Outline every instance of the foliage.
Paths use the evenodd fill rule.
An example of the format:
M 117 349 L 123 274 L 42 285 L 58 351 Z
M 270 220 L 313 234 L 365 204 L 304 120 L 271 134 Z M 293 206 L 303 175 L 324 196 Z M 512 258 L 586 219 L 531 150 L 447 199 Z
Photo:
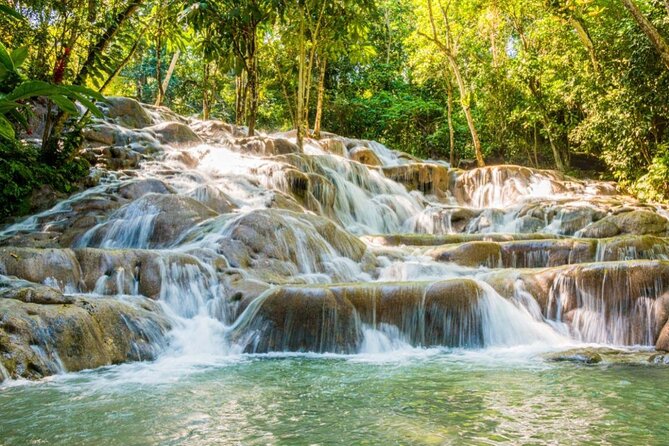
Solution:
M 669 135 L 669 70 L 663 61 L 669 35 L 669 10 L 665 1 L 651 0 L 303 0 L 296 2 L 277 0 L 26 0 L 0 4 L 0 42 L 19 51 L 9 57 L 24 58 L 25 75 L 32 80 L 64 85 L 78 83 L 113 94 L 131 95 L 146 103 L 160 102 L 184 114 L 283 131 L 303 125 L 345 135 L 379 140 L 398 150 L 422 156 L 450 158 L 450 140 L 454 141 L 454 161 L 475 157 L 476 138 L 487 162 L 506 162 L 569 170 L 572 158 L 589 159 L 582 154 L 602 160 L 607 170 L 600 175 L 613 178 L 646 200 L 666 200 Z M 26 79 L 8 76 L 2 82 L 2 94 L 7 95 Z M 82 99 L 58 89 L 62 107 L 72 112 L 71 103 Z M 171 62 L 178 60 L 170 82 L 160 92 Z M 22 119 L 5 103 L 13 126 Z

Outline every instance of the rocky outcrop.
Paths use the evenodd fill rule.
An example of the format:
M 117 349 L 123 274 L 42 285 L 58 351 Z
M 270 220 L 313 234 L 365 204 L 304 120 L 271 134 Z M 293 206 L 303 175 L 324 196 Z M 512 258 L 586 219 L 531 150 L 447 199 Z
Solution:
M 131 361 L 153 359 L 166 344 L 165 336 L 170 326 L 157 305 L 139 298 L 130 303 L 112 299 L 79 297 L 66 299 L 57 290 L 47 287 L 21 284 L 4 288 L 0 283 L 0 362 L 11 378 L 24 378 L 35 379 L 65 371 L 75 371 Z
M 383 164 L 374 151 L 370 148 L 360 146 L 362 147 L 356 147 L 350 150 L 348 153 L 349 158 L 352 160 L 368 166 L 375 167 L 382 166 Z
M 107 97 L 107 104 L 100 104 L 100 107 L 108 118 L 125 127 L 136 129 L 148 127 L 153 124 L 153 120 L 142 105 L 137 101 L 133 99 L 124 97 Z
M 579 236 L 584 237 L 600 238 L 613 237 L 622 234 L 651 235 L 656 235 L 665 236 L 669 234 L 669 220 L 653 211 L 638 209 L 607 216 L 579 231 Z
M 442 345 L 458 347 L 474 347 L 483 345 L 482 319 L 477 311 L 477 306 L 480 290 L 476 282 L 467 279 L 425 283 L 396 283 L 358 284 L 309 287 L 284 287 L 268 291 L 250 305 L 241 316 L 234 335 L 240 337 L 248 333 L 255 333 L 253 339 L 247 340 L 247 350 L 254 352 L 289 351 L 352 353 L 357 351 L 363 339 L 362 324 L 367 324 L 373 327 L 387 325 L 398 327 L 405 338 L 415 345 Z

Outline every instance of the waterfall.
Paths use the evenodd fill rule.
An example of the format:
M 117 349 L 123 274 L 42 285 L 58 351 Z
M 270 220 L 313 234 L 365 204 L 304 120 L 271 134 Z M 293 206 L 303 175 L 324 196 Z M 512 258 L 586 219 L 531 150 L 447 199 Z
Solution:
M 0 231 L 0 273 L 6 283 L 0 290 L 22 305 L 44 305 L 66 299 L 115 300 L 125 305 L 150 308 L 168 321 L 171 329 L 166 341 L 161 341 L 159 331 L 148 326 L 129 331 L 144 335 L 127 357 L 149 358 L 143 342 L 170 345 L 166 354 L 207 358 L 245 353 L 298 352 L 353 354 L 383 354 L 420 349 L 476 349 L 539 346 L 548 350 L 581 343 L 655 346 L 669 315 L 669 221 L 666 206 L 648 207 L 618 193 L 610 184 L 577 180 L 555 172 L 512 166 L 496 166 L 463 171 L 438 161 L 422 161 L 375 142 L 335 137 L 309 141 L 301 151 L 290 134 L 243 137 L 224 126 L 191 121 L 191 129 L 201 132 L 204 141 L 182 146 L 159 143 L 136 169 L 105 174 L 101 183 Z M 30 349 L 52 373 L 64 370 L 67 358 L 60 361 L 43 338 Z M 147 135 L 142 130 L 122 129 L 129 150 Z M 18 373 L 0 360 L 0 376 L 5 379 Z M 370 159 L 356 157 L 363 148 Z M 156 111 L 152 118 L 167 125 Z

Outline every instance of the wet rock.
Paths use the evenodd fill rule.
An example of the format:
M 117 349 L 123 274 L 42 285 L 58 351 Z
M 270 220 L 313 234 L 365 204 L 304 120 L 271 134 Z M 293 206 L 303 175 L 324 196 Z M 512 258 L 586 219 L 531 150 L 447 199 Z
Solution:
M 189 193 L 190 196 L 199 202 L 219 213 L 224 214 L 232 212 L 237 207 L 231 197 L 218 188 L 210 185 L 204 185 L 198 187 Z
M 232 137 L 239 136 L 245 136 L 238 133 L 233 125 L 225 123 L 221 121 L 213 120 L 209 120 L 207 121 L 197 121 L 191 124 L 192 130 L 206 142 L 212 144 L 220 143 Z
M 334 138 L 326 138 L 318 141 L 318 143 L 323 150 L 327 152 L 337 156 L 346 157 L 347 151 L 346 145 L 342 140 Z
M 91 142 L 109 146 L 114 145 L 116 141 L 116 135 L 118 132 L 112 125 L 102 122 L 94 123 L 83 129 L 82 133 L 85 139 Z
M 502 260 L 502 251 L 500 245 L 494 242 L 479 241 L 475 241 L 459 245 L 437 249 L 428 253 L 436 260 L 447 262 L 454 262 L 460 265 L 473 267 L 484 266 L 493 268 L 501 264 Z
M 584 237 L 598 238 L 611 237 L 621 234 L 654 235 L 665 235 L 669 233 L 669 221 L 665 218 L 655 212 L 647 210 L 634 210 L 630 212 L 626 212 L 610 215 L 588 226 L 579 232 L 579 236 Z
M 658 353 L 660 354 L 655 354 L 650 356 L 648 360 L 649 363 L 657 365 L 665 365 L 665 366 L 669 365 L 669 355 L 668 355 L 664 353 Z
M 367 250 L 364 243 L 341 229 L 330 220 L 313 215 L 296 213 L 280 210 L 256 210 L 230 219 L 226 225 L 226 229 L 218 242 L 219 250 L 230 262 L 233 267 L 248 268 L 255 274 L 262 274 L 266 280 L 276 282 L 301 273 L 306 274 L 330 272 L 338 278 L 334 262 L 338 256 L 359 262 Z
M 73 251 L 66 249 L 40 249 L 8 247 L 0 249 L 0 274 L 17 277 L 35 283 L 43 283 L 47 282 L 62 289 L 69 286 L 74 288 L 78 287 L 81 280 L 81 271 Z
M 254 339 L 249 340 L 247 350 L 257 352 L 284 351 L 302 351 L 352 353 L 358 350 L 362 341 L 361 327 L 357 325 L 357 320 L 372 327 L 381 326 L 396 327 L 403 338 L 415 345 L 476 346 L 483 346 L 482 320 L 477 317 L 477 307 L 480 290 L 475 281 L 465 279 L 425 283 L 400 283 L 344 284 L 323 286 L 285 287 L 270 290 L 249 305 L 240 318 L 240 325 L 236 327 L 237 337 L 244 333 L 255 333 Z
M 351 149 L 348 154 L 350 159 L 358 162 L 365 165 L 375 167 L 383 165 L 381 161 L 373 150 L 367 147 L 356 147 Z
M 555 352 L 544 355 L 544 359 L 551 362 L 571 362 L 587 364 L 596 364 L 602 362 L 602 357 L 597 350 L 585 348 L 583 349 L 575 349 L 559 352 Z
M 404 185 L 409 190 L 417 190 L 427 194 L 433 194 L 439 196 L 443 196 L 449 189 L 450 178 L 451 176 L 449 170 L 446 166 L 442 165 L 426 163 L 412 163 L 396 166 L 382 168 L 385 176 Z
M 173 189 L 165 184 L 163 181 L 155 179 L 142 179 L 138 180 L 132 180 L 121 185 L 118 189 L 118 195 L 125 199 L 133 201 L 138 199 L 149 193 L 164 194 L 169 194 L 174 193 Z
M 100 225 L 82 237 L 85 241 L 85 246 L 101 246 L 121 248 L 151 248 L 166 247 L 176 242 L 183 233 L 203 221 L 216 216 L 216 212 L 190 197 L 181 195 L 148 193 L 137 200 L 116 211 L 107 223 Z
M 272 138 L 257 136 L 254 137 L 240 138 L 235 141 L 241 152 L 250 154 L 266 156 L 291 154 L 296 153 L 301 153 L 299 147 L 295 144 L 284 138 Z
M 31 282 L 15 278 L 0 275 L 0 299 L 14 299 L 26 303 L 31 303 L 47 305 L 59 304 L 58 305 L 73 303 L 74 297 L 64 295 L 63 293 L 56 289 L 48 286 L 36 284 Z
M 23 378 L 36 379 L 64 371 L 76 371 L 130 361 L 153 359 L 166 344 L 165 335 L 170 326 L 157 305 L 140 299 L 127 303 L 114 299 L 89 298 L 79 297 L 72 304 L 62 305 L 55 304 L 45 305 L 23 302 L 13 299 L 0 299 L 0 361 L 12 378 Z
M 503 234 L 488 233 L 484 234 L 447 234 L 443 235 L 425 234 L 404 234 L 382 235 L 371 235 L 363 237 L 373 243 L 388 246 L 399 246 L 403 245 L 410 246 L 432 246 L 463 243 L 471 241 L 493 241 L 498 242 L 516 240 L 530 240 L 555 239 L 559 237 L 553 234 L 534 233 L 522 234 Z
M 152 132 L 162 144 L 168 144 L 174 146 L 191 146 L 200 144 L 204 141 L 189 127 L 181 122 L 164 122 L 148 128 L 146 129 Z
M 112 119 L 119 124 L 129 128 L 142 128 L 147 127 L 153 124 L 153 120 L 147 112 L 139 102 L 133 99 L 124 97 L 107 97 L 107 103 L 100 106 L 107 117 Z

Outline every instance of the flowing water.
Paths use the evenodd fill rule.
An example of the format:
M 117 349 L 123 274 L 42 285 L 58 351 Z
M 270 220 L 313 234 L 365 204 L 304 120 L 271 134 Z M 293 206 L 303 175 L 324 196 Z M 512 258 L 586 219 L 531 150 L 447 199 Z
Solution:
M 134 131 L 100 121 L 129 143 L 115 163 L 145 155 L 140 165 L 103 169 L 100 184 L 0 232 L 0 294 L 0 360 L 0 444 L 662 444 L 663 408 L 669 403 L 666 358 L 648 362 L 656 350 L 669 350 L 669 224 L 667 207 L 646 205 L 618 193 L 613 184 L 572 179 L 557 173 L 506 165 L 463 172 L 438 161 L 419 161 L 374 142 L 334 137 L 308 142 L 302 152 L 284 135 L 236 136 L 239 130 L 220 123 L 168 123 L 163 109 L 144 110 L 158 126 Z M 158 143 L 164 126 L 173 126 L 182 139 L 169 145 Z M 356 161 L 356 153 L 364 153 L 366 165 Z

